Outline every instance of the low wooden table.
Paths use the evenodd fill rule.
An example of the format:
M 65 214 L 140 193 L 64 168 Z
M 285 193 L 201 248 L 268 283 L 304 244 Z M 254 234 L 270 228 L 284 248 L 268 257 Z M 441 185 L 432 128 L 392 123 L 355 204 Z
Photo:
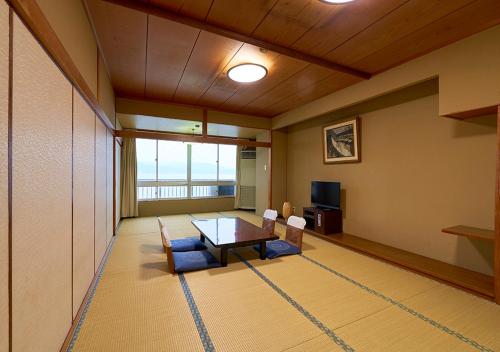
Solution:
M 200 240 L 204 242 L 206 238 L 215 247 L 221 249 L 221 257 L 220 261 L 222 266 L 227 266 L 228 249 L 232 248 L 248 246 L 260 244 L 260 259 L 266 259 L 266 241 L 278 239 L 279 237 L 274 234 L 270 234 L 261 228 L 250 223 L 240 218 L 223 218 L 200 220 L 193 220 L 192 223 L 200 232 Z

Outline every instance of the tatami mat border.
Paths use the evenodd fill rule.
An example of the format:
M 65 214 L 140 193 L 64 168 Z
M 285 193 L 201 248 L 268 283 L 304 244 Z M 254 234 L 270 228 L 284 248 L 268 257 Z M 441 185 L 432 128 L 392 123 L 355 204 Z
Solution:
M 305 317 L 315 325 L 329 337 L 333 341 L 338 345 L 345 351 L 354 352 L 354 349 L 350 346 L 330 329 L 314 316 L 310 313 L 296 301 L 292 298 L 284 291 L 262 273 L 249 262 L 238 253 L 234 251 L 231 252 L 237 257 L 260 278 L 265 282 L 283 298 L 302 314 Z
M 343 279 L 362 289 L 367 292 L 376 296 L 418 318 L 428 323 L 446 333 L 457 338 L 480 351 L 489 352 L 494 352 L 494 351 L 463 335 L 420 313 L 405 305 L 363 284 L 317 261 L 303 254 L 300 254 L 301 257 L 310 262 L 333 274 L 338 277 Z
M 185 296 L 187 301 L 194 321 L 200 337 L 201 341 L 206 352 L 215 352 L 215 348 L 198 309 L 186 279 L 183 273 L 179 273 L 178 276 Z
M 111 240 L 110 246 L 106 252 L 101 264 L 98 270 L 98 274 L 90 290 L 90 294 L 84 306 L 83 310 L 76 327 L 71 338 L 71 340 L 66 351 L 69 352 L 73 351 L 74 346 L 76 342 L 82 326 L 85 320 L 88 310 L 93 299 L 98 285 L 101 279 L 104 272 L 104 269 L 106 265 L 115 243 L 116 237 L 113 237 L 112 242 Z

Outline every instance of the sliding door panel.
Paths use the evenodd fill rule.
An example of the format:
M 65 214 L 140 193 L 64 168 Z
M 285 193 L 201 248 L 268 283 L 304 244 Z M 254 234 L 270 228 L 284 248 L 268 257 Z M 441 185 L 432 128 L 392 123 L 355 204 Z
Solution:
M 106 138 L 106 203 L 107 201 L 106 208 L 107 219 L 106 236 L 107 244 L 109 244 L 112 238 L 114 230 L 113 229 L 113 143 L 114 145 L 112 132 L 107 131 Z
M 107 202 L 106 197 L 107 193 L 106 184 L 106 149 L 107 129 L 100 120 L 96 117 L 96 136 L 95 145 L 96 151 L 95 155 L 96 159 L 95 170 L 95 269 L 96 271 L 106 251 L 107 243 L 106 237 L 107 225 L 107 219 L 106 208 Z
M 8 274 L 8 206 L 8 143 L 8 102 L 9 38 L 9 9 L 5 2 L 0 2 L 0 205 L 0 305 L 0 352 L 8 351 L 9 347 L 9 327 Z
M 90 108 L 76 90 L 74 90 L 73 103 L 73 318 L 77 312 L 90 285 L 94 275 L 94 177 L 95 115 Z
M 13 38 L 13 160 L 12 267 L 12 297 L 13 351 L 56 351 L 60 349 L 72 322 L 71 306 L 72 280 L 71 262 L 72 240 L 72 89 L 70 84 L 18 18 L 15 16 Z

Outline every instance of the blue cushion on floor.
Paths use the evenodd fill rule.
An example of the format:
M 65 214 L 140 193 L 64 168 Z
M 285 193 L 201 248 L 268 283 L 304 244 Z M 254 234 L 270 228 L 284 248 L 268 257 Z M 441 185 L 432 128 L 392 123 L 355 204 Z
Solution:
M 298 254 L 302 253 L 298 247 L 294 246 L 286 241 L 282 240 L 275 240 L 273 241 L 266 241 L 266 258 L 272 259 L 281 256 Z M 260 250 L 260 244 L 253 247 L 258 251 Z
M 196 251 L 203 250 L 207 249 L 206 245 L 197 238 L 195 237 L 188 237 L 190 238 L 186 238 L 171 240 L 172 248 L 173 252 L 179 252 Z
M 183 272 L 199 270 L 217 267 L 221 265 L 214 256 L 208 251 L 204 250 L 204 251 L 178 252 L 173 252 L 175 267 L 175 272 Z

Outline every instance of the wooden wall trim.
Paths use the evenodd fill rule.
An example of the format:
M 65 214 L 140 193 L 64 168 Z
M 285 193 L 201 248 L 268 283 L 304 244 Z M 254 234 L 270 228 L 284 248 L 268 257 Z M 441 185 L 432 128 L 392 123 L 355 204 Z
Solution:
M 224 28 L 190 17 L 170 11 L 150 3 L 148 4 L 142 2 L 130 0 L 103 0 L 111 3 L 128 8 L 175 22 L 228 38 L 269 50 L 293 58 L 340 72 L 365 79 L 370 79 L 371 73 L 361 71 L 345 65 L 337 63 L 315 56 L 267 41 L 258 39 L 240 32 Z
M 87 103 L 93 110 L 99 118 L 110 131 L 115 130 L 109 119 L 82 75 L 66 50 L 35 0 L 6 0 L 11 7 L 23 22 L 49 56 L 60 69 L 66 77 L 78 91 Z
M 271 143 L 267 142 L 259 142 L 250 140 L 228 137 L 221 137 L 209 136 L 205 137 L 201 135 L 191 135 L 159 132 L 136 130 L 119 130 L 115 131 L 115 137 L 121 137 L 166 140 L 199 143 L 226 144 L 229 145 L 234 145 L 269 148 L 271 147 Z
M 494 278 L 495 298 L 495 302 L 500 305 L 500 104 L 497 108 L 497 143 L 496 158 L 497 156 L 496 165 L 496 176 L 495 199 L 495 237 L 494 260 Z

